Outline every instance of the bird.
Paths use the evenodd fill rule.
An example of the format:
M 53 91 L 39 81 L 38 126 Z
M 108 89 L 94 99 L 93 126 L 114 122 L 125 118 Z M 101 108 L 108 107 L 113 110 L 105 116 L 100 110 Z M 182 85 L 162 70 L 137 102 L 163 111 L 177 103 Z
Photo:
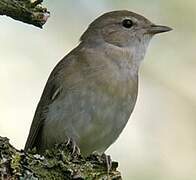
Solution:
M 141 63 L 144 58 L 149 42 L 155 34 L 166 32 L 172 30 L 169 26 L 156 25 L 142 15 L 126 10 L 118 10 L 106 13 L 95 19 L 88 27 L 81 37 L 78 46 L 66 55 L 55 67 L 52 71 L 48 79 L 37 107 L 30 129 L 24 150 L 35 148 L 41 154 L 47 149 L 51 149 L 56 144 L 67 142 L 67 145 L 71 143 L 74 151 L 78 149 L 82 155 L 87 156 L 94 152 L 103 153 L 114 143 L 119 136 L 126 125 L 134 109 L 138 94 L 138 76 Z

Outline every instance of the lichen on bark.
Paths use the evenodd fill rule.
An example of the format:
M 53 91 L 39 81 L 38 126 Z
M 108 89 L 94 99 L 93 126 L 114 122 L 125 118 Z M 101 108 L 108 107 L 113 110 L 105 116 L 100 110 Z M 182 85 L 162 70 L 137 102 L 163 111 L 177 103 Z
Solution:
M 18 20 L 28 24 L 31 24 L 40 28 L 45 24 L 50 14 L 47 10 L 47 9 L 41 6 L 43 0 L 0 0 L 0 15 L 5 15 L 10 17 L 16 20 Z
M 20 151 L 16 149 L 10 144 L 8 139 L 0 137 L 0 179 L 4 180 L 11 179 L 18 179 L 22 180 L 25 179 L 31 180 L 44 179 L 50 180 L 51 179 L 72 179 L 99 180 L 106 179 L 117 180 L 121 179 L 121 175 L 117 170 L 118 162 L 112 162 L 112 167 L 108 174 L 105 162 L 102 156 L 93 154 L 86 158 L 81 156 L 77 154 L 73 154 L 71 149 L 64 144 L 57 145 L 51 150 L 47 150 L 43 156 L 37 154 L 35 149 L 26 153 L 22 150 Z

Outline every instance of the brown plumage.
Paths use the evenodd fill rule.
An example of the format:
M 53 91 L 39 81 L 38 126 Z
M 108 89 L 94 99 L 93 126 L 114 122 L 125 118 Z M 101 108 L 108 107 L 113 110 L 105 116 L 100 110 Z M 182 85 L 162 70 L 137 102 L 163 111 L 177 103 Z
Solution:
M 126 124 L 134 108 L 137 96 L 138 88 L 138 72 L 140 63 L 144 56 L 147 47 L 150 40 L 154 34 L 171 30 L 170 28 L 163 26 L 156 26 L 142 16 L 128 11 L 114 11 L 102 15 L 93 22 L 82 36 L 80 44 L 59 62 L 52 72 L 45 87 L 36 111 L 25 147 L 25 150 L 35 147 L 40 153 L 47 149 L 53 148 L 54 144 L 64 142 L 69 138 L 78 145 L 81 150 L 82 154 L 87 155 L 95 151 L 100 152 L 104 152 L 119 136 Z

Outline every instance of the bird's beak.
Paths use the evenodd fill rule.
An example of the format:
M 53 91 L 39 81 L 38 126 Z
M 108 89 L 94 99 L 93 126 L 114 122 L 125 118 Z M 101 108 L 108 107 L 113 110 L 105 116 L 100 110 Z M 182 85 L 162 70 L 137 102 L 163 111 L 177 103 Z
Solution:
M 149 29 L 148 32 L 148 33 L 152 34 L 156 34 L 170 31 L 172 30 L 172 28 L 165 26 L 152 24 Z

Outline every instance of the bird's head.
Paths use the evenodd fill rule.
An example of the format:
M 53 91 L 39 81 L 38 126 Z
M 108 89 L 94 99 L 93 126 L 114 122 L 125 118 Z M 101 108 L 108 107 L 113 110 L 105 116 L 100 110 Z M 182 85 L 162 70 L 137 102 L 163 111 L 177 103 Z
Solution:
M 88 41 L 98 43 L 103 41 L 116 46 L 123 47 L 131 46 L 135 46 L 140 43 L 144 43 L 148 44 L 148 43 L 153 36 L 154 35 L 159 33 L 166 32 L 171 30 L 171 28 L 166 26 L 156 25 L 154 24 L 144 17 L 138 14 L 129 11 L 123 10 L 119 11 L 114 11 L 106 13 L 99 17 L 91 23 L 86 32 L 82 35 L 81 40 L 82 41 Z

